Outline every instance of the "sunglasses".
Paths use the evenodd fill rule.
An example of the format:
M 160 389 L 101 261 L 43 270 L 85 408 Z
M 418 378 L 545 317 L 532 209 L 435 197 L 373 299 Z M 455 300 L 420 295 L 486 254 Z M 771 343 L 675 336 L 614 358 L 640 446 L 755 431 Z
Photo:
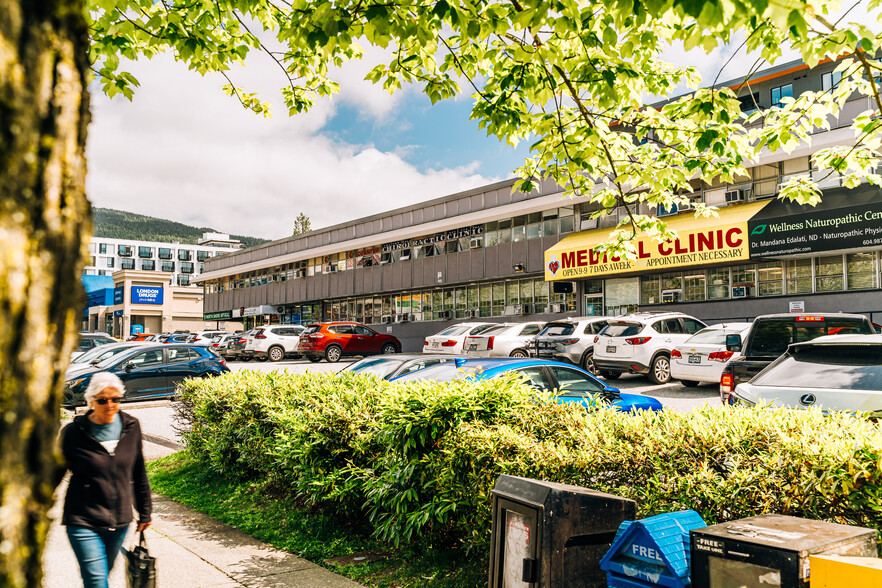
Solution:
M 101 398 L 95 399 L 95 402 L 100 405 L 105 405 L 109 402 L 114 403 L 112 404 L 117 404 L 121 402 L 123 398 L 121 397 L 113 397 L 111 398 Z

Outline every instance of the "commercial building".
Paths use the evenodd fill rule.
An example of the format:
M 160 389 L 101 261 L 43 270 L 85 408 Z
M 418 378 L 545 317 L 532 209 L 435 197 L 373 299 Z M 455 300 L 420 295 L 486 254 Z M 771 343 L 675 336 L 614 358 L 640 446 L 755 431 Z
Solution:
M 858 113 L 875 108 L 865 96 L 850 100 L 830 130 L 817 130 L 809 144 L 790 153 L 766 154 L 737 184 L 694 182 L 690 200 L 720 207 L 718 219 L 695 219 L 688 206 L 673 210 L 656 210 L 644 205 L 639 213 L 662 215 L 681 237 L 675 244 L 639 239 L 637 261 L 607 259 L 596 255 L 592 247 L 608 239 L 610 230 L 626 213 L 622 207 L 601 218 L 592 218 L 598 207 L 584 199 L 563 199 L 559 186 L 545 181 L 531 194 L 512 191 L 513 179 L 276 241 L 207 261 L 204 275 L 206 312 L 244 318 L 247 324 L 275 321 L 301 323 L 318 320 L 350 319 L 379 325 L 401 338 L 407 351 L 420 348 L 424 336 L 438 331 L 449 323 L 474 318 L 496 321 L 529 319 L 542 320 L 569 315 L 617 315 L 636 310 L 679 310 L 707 320 L 747 319 L 763 313 L 793 310 L 861 312 L 882 323 L 880 256 L 882 249 L 882 191 L 868 183 L 853 189 L 841 187 L 837 174 L 812 168 L 809 155 L 825 146 L 854 144 L 854 133 L 847 127 Z M 833 62 L 810 69 L 799 61 L 758 73 L 743 97 L 763 109 L 772 108 L 782 97 L 828 88 L 837 81 Z M 811 175 L 823 190 L 823 203 L 816 208 L 775 200 L 782 183 L 797 175 Z
M 203 233 L 203 237 L 194 245 L 189 244 L 92 237 L 89 246 L 89 261 L 84 270 L 84 275 L 110 275 L 120 270 L 160 271 L 166 273 L 166 283 L 179 286 L 189 286 L 203 271 L 204 263 L 210 258 L 243 248 L 242 243 L 226 234 L 214 233 Z

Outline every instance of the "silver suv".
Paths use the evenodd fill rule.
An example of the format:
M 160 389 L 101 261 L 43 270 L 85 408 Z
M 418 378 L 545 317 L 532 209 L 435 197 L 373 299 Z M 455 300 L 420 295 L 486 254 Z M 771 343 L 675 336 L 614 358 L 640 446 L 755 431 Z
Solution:
M 244 358 L 268 359 L 275 362 L 283 360 L 287 355 L 296 358 L 301 356 L 297 353 L 300 340 L 300 335 L 306 327 L 295 325 L 268 325 L 253 329 L 247 334 L 245 348 L 241 351 Z
M 607 326 L 609 317 L 601 316 L 575 317 L 547 323 L 542 331 L 538 334 L 529 348 L 531 357 L 557 360 L 577 365 L 593 374 L 596 373 L 593 358 L 595 337 Z
M 607 379 L 615 379 L 623 373 L 634 373 L 647 375 L 654 384 L 665 384 L 670 380 L 671 374 L 670 362 L 671 350 L 682 344 L 693 335 L 707 326 L 704 322 L 679 312 L 644 312 L 624 315 L 609 319 L 609 324 L 595 341 L 594 363 L 600 371 L 600 375 Z

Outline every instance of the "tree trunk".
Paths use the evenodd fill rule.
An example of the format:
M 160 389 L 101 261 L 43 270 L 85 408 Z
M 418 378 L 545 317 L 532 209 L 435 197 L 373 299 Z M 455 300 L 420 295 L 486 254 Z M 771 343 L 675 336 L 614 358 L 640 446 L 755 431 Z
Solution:
M 89 206 L 85 196 L 85 144 L 89 113 L 87 86 L 88 58 L 88 31 L 83 0 L 0 0 L 0 586 L 41 586 L 41 555 L 49 524 L 46 513 L 51 504 L 59 460 L 55 444 L 63 379 L 85 304 L 79 277 L 91 226 Z

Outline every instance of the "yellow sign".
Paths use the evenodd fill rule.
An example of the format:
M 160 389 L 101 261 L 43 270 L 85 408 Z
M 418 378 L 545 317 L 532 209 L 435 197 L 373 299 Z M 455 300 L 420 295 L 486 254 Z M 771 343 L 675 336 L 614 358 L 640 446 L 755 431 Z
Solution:
M 634 242 L 637 252 L 637 259 L 628 260 L 596 253 L 594 248 L 610 239 L 611 229 L 596 229 L 573 234 L 565 238 L 545 252 L 545 281 L 570 280 L 639 271 L 718 263 L 749 259 L 747 221 L 767 205 L 766 201 L 728 207 L 717 210 L 720 218 L 696 218 L 691 215 L 680 215 L 666 222 L 669 228 L 677 231 L 679 238 L 672 242 L 658 242 L 648 237 L 638 237 Z

